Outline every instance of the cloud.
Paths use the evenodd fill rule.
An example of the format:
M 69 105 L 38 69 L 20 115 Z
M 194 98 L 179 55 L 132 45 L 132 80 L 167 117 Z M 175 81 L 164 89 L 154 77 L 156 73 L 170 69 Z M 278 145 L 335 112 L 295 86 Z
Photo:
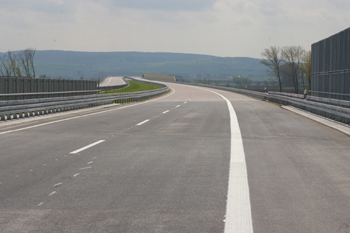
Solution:
M 208 54 L 222 56 L 242 56 L 259 57 L 263 49 L 270 46 L 301 45 L 308 50 L 311 44 L 349 27 L 348 14 L 350 4 L 343 0 L 299 0 L 287 1 L 263 0 L 127 0 L 2 0 L 0 11 L 0 29 L 2 33 L 0 40 L 0 51 L 22 49 L 26 47 L 35 47 L 39 50 L 54 49 L 88 51 L 135 51 L 158 52 L 178 52 Z
M 152 10 L 173 11 L 200 11 L 212 7 L 216 0 L 110 0 L 109 3 L 117 7 L 124 8 L 143 10 Z

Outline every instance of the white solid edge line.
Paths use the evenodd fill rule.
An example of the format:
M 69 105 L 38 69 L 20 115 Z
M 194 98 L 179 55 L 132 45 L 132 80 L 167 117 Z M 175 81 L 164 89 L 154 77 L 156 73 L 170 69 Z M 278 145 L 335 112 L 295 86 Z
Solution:
M 105 141 L 106 140 L 100 140 L 96 142 L 88 145 L 72 152 L 69 153 L 71 154 L 76 154 L 91 147 L 92 147 Z
M 151 119 L 148 119 L 144 121 L 137 124 L 137 126 L 139 126 L 149 121 Z
M 213 91 L 209 91 L 216 94 L 225 100 L 228 106 L 230 117 L 231 139 L 230 165 L 229 174 L 229 181 L 227 199 L 225 226 L 224 232 L 227 233 L 231 232 L 238 233 L 252 233 L 253 231 L 250 197 L 249 192 L 248 178 L 242 137 L 237 117 L 231 102 L 225 96 Z
M 162 97 L 157 98 L 143 102 L 125 106 L 103 111 L 96 112 L 88 114 L 77 116 L 59 120 L 49 122 L 31 126 L 26 127 L 12 130 L 0 132 L 0 135 L 5 134 L 21 131 L 34 128 L 52 124 L 66 121 L 81 118 L 109 112 L 114 111 L 130 107 L 132 107 L 147 103 L 160 100 L 164 98 L 166 98 L 174 94 L 176 90 L 172 89 L 171 88 L 172 92 L 171 93 Z

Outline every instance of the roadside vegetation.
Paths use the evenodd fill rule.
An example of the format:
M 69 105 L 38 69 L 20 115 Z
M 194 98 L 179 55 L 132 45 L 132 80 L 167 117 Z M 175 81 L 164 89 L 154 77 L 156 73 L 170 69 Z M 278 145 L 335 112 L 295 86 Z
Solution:
M 13 52 L 9 50 L 8 52 L 1 55 L 0 53 L 0 76 L 11 77 L 9 76 L 18 77 L 27 77 L 34 78 L 36 77 L 35 72 L 34 61 L 34 57 L 36 52 L 36 48 L 27 48 L 27 49 L 20 51 Z
M 111 91 L 108 91 L 101 94 L 121 93 L 132 92 L 147 91 L 152 90 L 161 89 L 162 87 L 155 85 L 142 82 L 133 80 L 131 81 L 129 81 L 129 86 L 125 88 Z
M 269 47 L 271 48 L 266 48 L 261 54 L 263 58 L 261 61 L 262 64 L 266 66 L 269 70 L 270 75 L 278 82 L 279 90 L 280 91 L 286 87 L 293 87 L 295 93 L 300 93 L 300 89 L 304 89 L 311 90 L 311 51 L 306 51 L 300 46 L 286 46 L 281 48 L 274 46 Z

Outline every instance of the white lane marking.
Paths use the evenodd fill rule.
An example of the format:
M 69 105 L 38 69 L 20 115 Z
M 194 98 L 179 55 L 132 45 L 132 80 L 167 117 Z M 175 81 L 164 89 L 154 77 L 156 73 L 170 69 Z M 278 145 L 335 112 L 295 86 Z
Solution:
M 93 163 L 93 161 L 91 161 L 87 163 L 88 165 Z
M 251 211 L 247 170 L 245 158 L 245 154 L 243 144 L 242 137 L 238 121 L 235 111 L 230 101 L 222 95 L 213 91 L 209 91 L 216 94 L 223 98 L 226 102 L 229 110 L 230 117 L 231 139 L 230 166 L 228 191 L 225 225 L 225 232 L 233 232 L 238 233 L 242 232 L 247 233 L 252 233 L 253 229 Z
M 77 177 L 80 173 L 77 173 L 73 175 L 73 177 Z
M 98 157 L 92 157 L 92 159 L 96 159 Z
M 137 126 L 139 126 L 149 121 L 151 119 L 148 119 L 144 121 L 137 124 Z
M 108 84 L 107 82 L 105 85 L 109 84 L 112 78 L 109 78 Z
M 43 164 L 43 166 L 46 166 L 46 164 Z
M 32 169 L 28 170 L 31 172 L 34 170 Z
M 79 116 L 63 119 L 49 122 L 31 126 L 8 131 L 0 132 L 0 135 L 5 134 L 21 131 L 34 128 L 52 124 L 62 122 L 71 120 L 85 117 L 92 116 L 118 110 L 130 107 L 132 107 L 147 103 L 160 100 L 164 98 L 166 98 L 172 95 L 176 92 L 174 89 L 171 90 L 174 91 L 169 94 L 159 98 L 157 98 L 143 102 L 138 103 L 121 107 L 116 108 L 108 110 L 102 111 L 97 112 Z
M 171 111 L 169 110 L 164 111 L 162 114 L 165 114 Z
M 71 154 L 76 154 L 89 148 L 101 143 L 105 141 L 106 140 L 100 140 L 96 142 L 88 145 L 72 152 L 69 153 Z
M 48 195 L 51 196 L 55 194 L 56 192 L 57 191 L 54 191 Z
M 42 202 L 37 205 L 38 207 L 42 205 L 44 203 Z
M 176 108 L 181 106 L 182 105 L 177 105 Z
M 185 105 L 187 102 L 184 102 Z
M 58 183 L 52 186 L 56 187 L 62 185 L 62 181 L 61 183 Z
M 91 167 L 93 166 L 88 166 L 90 167 L 85 167 L 79 169 L 82 170 L 93 168 Z

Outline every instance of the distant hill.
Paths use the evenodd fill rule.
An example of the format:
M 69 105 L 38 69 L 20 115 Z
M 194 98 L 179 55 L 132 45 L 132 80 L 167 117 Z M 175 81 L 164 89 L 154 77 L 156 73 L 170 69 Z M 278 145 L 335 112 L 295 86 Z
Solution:
M 103 78 L 112 75 L 124 76 L 131 75 L 140 76 L 144 73 L 162 74 L 169 75 L 181 76 L 185 78 L 197 78 L 224 79 L 228 76 L 244 76 L 254 80 L 264 79 L 267 75 L 265 66 L 261 65 L 259 59 L 244 57 L 220 57 L 205 55 L 174 53 L 157 53 L 135 52 L 84 52 L 64 51 L 49 50 L 45 51 L 36 51 L 35 60 L 36 74 L 54 77 L 62 76 L 62 78 L 99 77 Z

